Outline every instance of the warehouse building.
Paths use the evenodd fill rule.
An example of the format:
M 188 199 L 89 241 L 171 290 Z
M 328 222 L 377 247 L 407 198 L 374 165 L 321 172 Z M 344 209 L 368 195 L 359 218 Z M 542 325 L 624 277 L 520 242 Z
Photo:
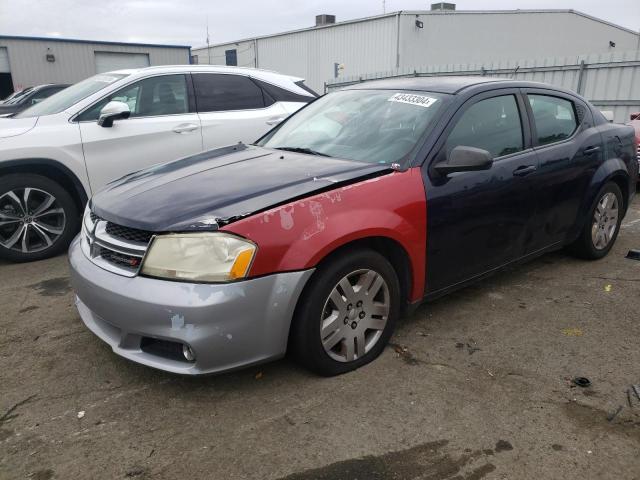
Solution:
M 455 4 L 441 3 L 432 5 L 431 11 L 404 11 L 335 23 L 335 16 L 319 14 L 314 27 L 235 41 L 193 49 L 194 61 L 201 63 L 222 64 L 265 68 L 305 78 L 308 85 L 321 92 L 326 81 L 337 76 L 354 76 L 377 72 L 390 72 L 430 65 L 463 64 L 547 57 L 570 56 L 637 49 L 639 35 L 635 32 L 574 10 L 455 11 Z
M 0 36 L 0 99 L 14 91 L 36 85 L 50 83 L 74 83 L 95 74 L 118 69 L 144 67 L 154 65 L 177 64 L 188 64 L 190 60 L 190 46 L 141 44 L 78 40 L 72 39 L 7 36 Z

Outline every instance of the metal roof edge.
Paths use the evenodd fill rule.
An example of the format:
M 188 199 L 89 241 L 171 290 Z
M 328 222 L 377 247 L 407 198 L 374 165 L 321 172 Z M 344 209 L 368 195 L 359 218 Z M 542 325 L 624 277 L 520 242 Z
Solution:
M 458 10 L 454 11 L 408 10 L 403 10 L 377 15 L 342 21 L 327 25 L 313 26 L 276 33 L 244 38 L 236 40 L 218 43 L 210 45 L 210 47 L 218 47 L 237 44 L 257 40 L 281 36 L 309 31 L 335 27 L 400 15 L 435 15 L 484 14 L 520 14 L 543 13 L 568 13 L 577 15 L 624 31 L 636 35 L 640 33 L 627 28 L 573 9 L 517 9 L 515 10 Z M 207 45 L 197 47 L 192 47 L 193 50 L 207 50 Z
M 227 45 L 231 45 L 263 39 L 281 36 L 313 30 L 317 30 L 335 27 L 345 25 L 380 19 L 390 17 L 394 17 L 404 12 L 402 11 L 397 11 L 384 14 L 365 17 L 338 22 L 331 24 L 307 27 L 275 33 L 262 35 L 253 37 L 246 37 L 241 39 L 218 43 L 210 45 L 210 47 L 218 47 Z M 193 50 L 205 50 L 209 47 L 205 45 L 200 47 L 193 47 Z
M 86 43 L 106 45 L 132 46 L 139 47 L 177 48 L 180 49 L 191 49 L 191 46 L 185 45 L 176 45 L 158 44 L 144 43 L 120 42 L 97 40 L 90 40 L 55 37 L 22 36 L 12 35 L 0 35 L 0 40 L 44 41 L 60 42 L 77 43 Z

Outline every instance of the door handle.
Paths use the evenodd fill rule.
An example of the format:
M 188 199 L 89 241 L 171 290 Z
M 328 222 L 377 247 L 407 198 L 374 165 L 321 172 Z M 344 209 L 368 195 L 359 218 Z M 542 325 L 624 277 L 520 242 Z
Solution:
M 173 132 L 181 134 L 189 133 L 199 128 L 198 125 L 190 123 L 186 123 L 188 124 L 180 124 L 173 128 Z
M 524 166 L 521 166 L 517 168 L 513 171 L 513 175 L 516 176 L 525 176 L 536 171 L 537 167 L 534 165 L 528 165 Z
M 583 152 L 584 155 L 591 155 L 600 151 L 600 147 L 598 146 L 592 146 L 585 148 Z
M 283 121 L 287 117 L 276 117 L 278 118 L 273 118 L 266 121 L 266 124 L 269 125 L 275 125 Z

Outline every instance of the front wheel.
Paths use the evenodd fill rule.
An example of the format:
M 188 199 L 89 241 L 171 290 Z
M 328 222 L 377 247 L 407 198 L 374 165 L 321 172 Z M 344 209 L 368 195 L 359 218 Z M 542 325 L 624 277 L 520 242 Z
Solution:
M 38 260 L 57 255 L 67 248 L 79 228 L 79 214 L 76 205 L 68 192 L 57 183 L 43 176 L 31 174 L 9 175 L 0 179 L 0 257 L 10 261 L 23 262 Z
M 325 376 L 332 376 L 350 371 L 368 363 L 380 355 L 392 335 L 395 323 L 400 311 L 400 288 L 397 274 L 386 258 L 372 250 L 364 249 L 348 251 L 320 266 L 301 296 L 292 327 L 291 347 L 300 362 L 312 371 Z
M 596 197 L 596 201 L 591 209 L 580 236 L 572 246 L 572 250 L 580 257 L 587 259 L 600 259 L 607 255 L 613 246 L 618 235 L 624 207 L 622 193 L 618 185 L 613 182 L 608 182 L 601 189 Z

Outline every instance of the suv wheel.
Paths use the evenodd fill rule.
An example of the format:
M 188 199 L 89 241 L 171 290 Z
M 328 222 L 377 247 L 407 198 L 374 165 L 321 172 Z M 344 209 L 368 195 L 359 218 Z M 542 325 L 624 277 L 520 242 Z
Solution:
M 393 332 L 396 319 L 399 315 L 401 298 L 398 278 L 394 269 L 387 259 L 375 251 L 368 250 L 351 250 L 319 267 L 300 299 L 292 327 L 291 344 L 293 352 L 304 366 L 321 375 L 330 376 L 348 372 L 372 361 L 382 352 Z
M 31 174 L 11 175 L 0 178 L 0 257 L 14 262 L 25 262 L 43 259 L 59 254 L 67 248 L 79 228 L 79 215 L 76 205 L 68 192 L 55 182 L 43 176 Z

